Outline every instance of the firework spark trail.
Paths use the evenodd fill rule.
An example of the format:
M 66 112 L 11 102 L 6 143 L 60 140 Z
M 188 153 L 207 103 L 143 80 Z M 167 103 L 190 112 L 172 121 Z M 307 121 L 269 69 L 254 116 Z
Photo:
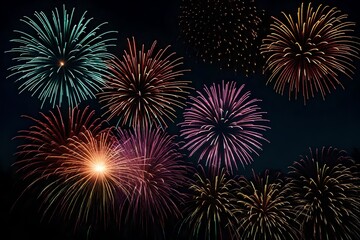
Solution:
M 238 161 L 244 166 L 252 161 L 252 153 L 258 154 L 256 150 L 261 150 L 262 141 L 267 141 L 261 132 L 271 128 L 261 123 L 269 121 L 263 118 L 264 112 L 260 112 L 260 108 L 256 103 L 261 100 L 251 98 L 249 90 L 243 94 L 244 84 L 239 89 L 234 82 L 224 82 L 220 85 L 213 84 L 209 89 L 206 85 L 203 91 L 204 93 L 197 91 L 198 96 L 194 97 L 190 96 L 189 107 L 184 110 L 184 120 L 180 125 L 181 136 L 187 141 L 182 148 L 187 148 L 190 152 L 190 157 L 196 153 L 200 154 L 199 161 L 205 159 L 205 164 L 215 169 L 220 169 L 224 164 L 227 170 L 233 172 L 233 167 L 238 168 Z
M 17 54 L 13 59 L 17 63 L 8 69 L 14 72 L 8 77 L 17 77 L 16 81 L 21 83 L 19 87 L 20 93 L 27 90 L 32 93 L 32 96 L 37 95 L 42 102 L 42 108 L 47 100 L 55 107 L 55 105 L 62 105 L 63 100 L 66 99 L 70 107 L 74 107 L 83 100 L 95 97 L 95 93 L 101 90 L 101 88 L 105 83 L 104 76 L 109 74 L 106 61 L 112 58 L 112 54 L 108 53 L 108 48 L 114 46 L 115 39 L 109 37 L 114 31 L 98 32 L 106 23 L 100 24 L 91 29 L 90 23 L 92 19 L 86 19 L 84 13 L 78 22 L 75 21 L 74 8 L 70 13 L 66 10 L 64 4 L 62 16 L 57 8 L 52 13 L 52 18 L 48 17 L 44 12 L 34 12 L 34 18 L 26 17 L 20 20 L 30 28 L 26 31 L 15 31 L 20 37 L 10 41 L 19 45 L 6 52 Z
M 304 105 L 310 97 L 315 97 L 314 92 L 320 92 L 323 99 L 325 99 L 325 95 L 338 85 L 344 88 L 339 78 L 341 74 L 351 78 L 355 68 L 352 63 L 354 59 L 359 59 L 359 38 L 351 36 L 355 23 L 346 21 L 348 15 L 339 13 L 341 12 L 334 7 L 330 8 L 326 6 L 319 5 L 315 11 L 310 2 L 305 10 L 303 2 L 298 9 L 297 18 L 294 20 L 291 15 L 287 15 L 283 12 L 285 22 L 273 17 L 274 21 L 271 25 L 270 34 L 265 37 L 261 49 L 261 53 L 266 56 L 265 72 L 271 72 L 267 84 L 275 81 L 274 86 L 274 90 L 282 95 L 287 88 L 289 91 L 289 101 L 294 93 L 296 100 L 299 93 L 303 95 L 304 101 Z
M 177 108 L 182 108 L 184 105 L 183 100 L 185 100 L 191 88 L 189 87 L 190 81 L 177 80 L 188 70 L 179 68 L 182 64 L 182 58 L 174 58 L 175 53 L 166 53 L 170 46 L 155 52 L 156 41 L 154 41 L 150 49 L 146 52 L 143 44 L 141 50 L 137 50 L 135 39 L 133 38 L 128 40 L 129 53 L 125 50 L 121 60 L 115 57 L 109 64 L 111 73 L 107 78 L 107 82 L 102 92 L 98 94 L 100 103 L 104 103 L 103 107 L 108 109 L 104 115 L 108 115 L 107 119 L 110 120 L 115 117 L 118 117 L 117 125 L 124 126 L 142 126 L 154 124 L 166 128 L 167 126 L 166 120 L 172 120 L 176 117 L 175 113 Z

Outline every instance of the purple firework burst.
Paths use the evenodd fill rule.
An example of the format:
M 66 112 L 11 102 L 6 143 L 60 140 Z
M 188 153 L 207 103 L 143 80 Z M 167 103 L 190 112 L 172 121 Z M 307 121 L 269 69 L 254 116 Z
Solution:
M 223 80 L 222 84 L 214 84 L 209 88 L 204 86 L 204 93 L 197 91 L 198 97 L 190 97 L 189 107 L 184 112 L 184 121 L 180 124 L 181 130 L 181 136 L 185 138 L 186 142 L 183 148 L 187 148 L 190 152 L 190 156 L 199 153 L 199 161 L 206 159 L 206 165 L 218 170 L 224 164 L 227 169 L 233 172 L 233 167 L 238 168 L 239 161 L 243 166 L 252 162 L 252 153 L 258 154 L 258 150 L 261 150 L 262 141 L 268 141 L 261 133 L 271 127 L 262 124 L 270 122 L 262 117 L 264 113 L 256 103 L 262 100 L 250 98 L 250 91 L 244 92 L 244 83 L 239 89 L 234 82 L 225 83 Z

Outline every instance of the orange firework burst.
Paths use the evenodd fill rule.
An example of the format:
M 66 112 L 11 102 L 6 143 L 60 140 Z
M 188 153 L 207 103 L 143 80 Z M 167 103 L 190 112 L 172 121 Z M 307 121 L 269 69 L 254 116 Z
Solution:
M 66 218 L 72 219 L 74 217 L 76 221 L 76 226 L 80 223 L 98 221 L 106 224 L 108 219 L 112 216 L 117 217 L 113 215 L 115 211 L 124 201 L 129 194 L 130 187 L 134 181 L 142 181 L 136 178 L 141 175 L 138 161 L 125 155 L 123 150 L 109 131 L 105 131 L 95 136 L 88 130 L 78 136 L 69 140 L 69 144 L 63 147 L 63 154 L 60 156 L 51 156 L 58 159 L 62 164 L 57 170 L 58 178 L 46 186 L 41 193 L 45 198 L 44 205 L 46 214 L 49 210 L 58 212 Z
M 340 10 L 326 6 L 319 5 L 315 11 L 310 2 L 305 10 L 303 2 L 300 8 L 298 8 L 297 19 L 293 20 L 292 16 L 284 14 L 286 21 L 283 22 L 273 16 L 274 21 L 270 29 L 271 33 L 264 39 L 261 48 L 261 53 L 266 56 L 265 71 L 271 72 L 268 83 L 275 80 L 274 90 L 282 95 L 288 87 L 289 99 L 294 91 L 296 100 L 299 92 L 301 92 L 303 96 L 305 104 L 309 97 L 314 97 L 314 92 L 320 92 L 324 100 L 326 93 L 330 93 L 331 89 L 335 89 L 337 85 L 344 87 L 338 77 L 339 73 L 345 75 L 350 78 L 355 68 L 352 62 L 355 58 L 359 58 L 359 41 L 357 37 L 354 37 L 348 34 L 353 32 L 352 28 L 356 23 L 345 21 L 348 15 L 340 13 Z

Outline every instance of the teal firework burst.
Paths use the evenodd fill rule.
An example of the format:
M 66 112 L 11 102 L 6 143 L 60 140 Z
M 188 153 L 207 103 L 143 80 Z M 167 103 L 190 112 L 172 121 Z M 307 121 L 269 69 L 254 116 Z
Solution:
M 108 73 L 108 69 L 106 61 L 112 58 L 112 54 L 107 51 L 109 47 L 114 46 L 115 38 L 109 37 L 116 31 L 109 31 L 99 32 L 101 27 L 107 23 L 102 23 L 93 28 L 90 25 L 92 18 L 87 20 L 85 11 L 78 21 L 75 20 L 74 7 L 71 12 L 67 11 L 64 4 L 62 13 L 56 7 L 49 18 L 44 12 L 35 12 L 33 18 L 25 16 L 21 21 L 27 25 L 26 31 L 14 30 L 18 37 L 10 41 L 18 46 L 6 52 L 16 54 L 14 58 L 15 64 L 8 69 L 12 72 L 8 77 L 16 77 L 15 81 L 20 83 L 19 88 L 20 93 L 24 91 L 30 91 L 33 97 L 37 95 L 42 102 L 41 108 L 47 100 L 54 106 L 62 104 L 63 100 L 66 99 L 70 107 L 76 106 L 80 102 L 87 99 L 94 98 L 96 93 L 100 91 L 105 82 L 104 77 Z

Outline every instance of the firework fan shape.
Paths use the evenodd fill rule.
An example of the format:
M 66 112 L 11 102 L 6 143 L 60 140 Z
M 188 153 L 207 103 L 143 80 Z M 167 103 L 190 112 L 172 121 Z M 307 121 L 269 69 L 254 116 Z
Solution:
M 227 176 L 225 169 L 221 169 L 217 175 L 212 171 L 205 172 L 207 171 L 200 165 L 200 171 L 195 174 L 195 181 L 191 183 L 189 188 L 190 192 L 190 199 L 187 200 L 183 212 L 184 218 L 180 227 L 181 231 L 183 227 L 189 228 L 194 239 L 231 239 L 236 231 L 237 218 L 235 217 L 234 212 L 236 208 L 236 198 L 234 190 L 235 181 Z
M 350 78 L 355 68 L 352 63 L 353 60 L 359 58 L 359 38 L 351 36 L 355 23 L 346 21 L 347 15 L 341 14 L 340 10 L 326 6 L 319 5 L 315 10 L 310 3 L 304 8 L 303 2 L 298 9 L 297 18 L 294 20 L 291 15 L 286 15 L 284 12 L 285 22 L 273 17 L 274 21 L 271 25 L 270 34 L 265 37 L 260 52 L 266 56 L 265 72 L 271 73 L 267 83 L 274 82 L 274 90 L 282 95 L 287 88 L 289 95 L 289 101 L 294 94 L 296 100 L 299 93 L 303 95 L 304 103 L 317 92 L 320 92 L 323 99 L 325 99 L 325 95 L 338 86 L 344 87 L 339 78 L 340 75 L 345 75 Z
M 180 216 L 179 206 L 182 202 L 183 194 L 180 190 L 188 180 L 187 179 L 188 166 L 183 161 L 183 155 L 178 152 L 178 147 L 174 140 L 174 136 L 169 135 L 161 129 L 156 127 L 152 127 L 142 128 L 138 127 L 133 130 L 126 130 L 117 128 L 116 134 L 120 145 L 125 149 L 127 156 L 132 156 L 142 161 L 142 171 L 139 177 L 143 180 L 134 182 L 132 194 L 129 199 L 129 204 L 127 214 L 127 220 L 131 219 L 135 224 L 139 224 L 143 229 L 147 230 L 157 224 L 160 224 L 163 228 L 168 218 Z
M 67 100 L 69 107 L 75 107 L 80 101 L 95 97 L 95 93 L 100 91 L 105 82 L 104 75 L 108 75 L 108 69 L 106 61 L 113 57 L 107 50 L 110 47 L 115 45 L 111 43 L 116 39 L 108 37 L 115 31 L 107 31 L 99 34 L 100 28 L 107 23 L 103 23 L 91 29 L 90 23 L 92 19 L 86 19 L 85 13 L 81 16 L 80 20 L 76 22 L 74 12 L 74 8 L 69 14 L 64 5 L 62 14 L 56 7 L 50 18 L 43 12 L 35 12 L 34 18 L 26 17 L 21 20 L 29 27 L 28 31 L 15 31 L 20 37 L 10 41 L 18 45 L 7 52 L 18 55 L 12 60 L 17 61 L 15 65 L 9 68 L 13 73 L 8 77 L 17 77 L 16 81 L 21 83 L 19 87 L 20 92 L 27 91 L 31 92 L 32 96 L 37 95 L 42 102 L 42 107 L 47 100 L 54 106 L 61 105 L 64 99 Z
M 179 24 L 180 28 L 180 36 L 199 58 L 205 62 L 216 63 L 222 68 L 230 68 L 243 73 L 247 76 L 252 73 L 258 70 L 261 61 L 261 57 L 259 49 L 261 44 L 261 27 L 264 15 L 264 12 L 257 9 L 253 0 L 182 0 L 180 8 Z
M 66 219 L 75 220 L 75 227 L 85 223 L 107 224 L 109 219 L 116 219 L 115 213 L 119 213 L 115 210 L 130 196 L 133 181 L 142 181 L 139 178 L 141 170 L 138 160 L 126 155 L 124 151 L 109 130 L 101 132 L 95 137 L 91 131 L 87 130 L 68 140 L 69 144 L 63 147 L 63 155 L 49 157 L 61 161 L 61 163 L 56 172 L 58 179 L 49 182 L 41 191 L 41 195 L 44 199 L 43 207 L 45 216 L 48 212 L 51 216 L 55 213 L 62 215 Z
M 167 51 L 170 46 L 155 52 L 156 41 L 155 40 L 149 50 L 145 51 L 143 44 L 141 50 L 137 50 L 135 39 L 133 37 L 132 40 L 128 39 L 128 53 L 125 49 L 122 59 L 115 58 L 110 61 L 109 69 L 111 73 L 107 78 L 107 83 L 102 92 L 98 94 L 100 102 L 104 104 L 103 107 L 108 109 L 105 114 L 108 114 L 108 120 L 117 117 L 118 119 L 117 125 L 124 126 L 135 126 L 139 125 L 143 126 L 147 125 L 156 124 L 164 128 L 167 127 L 166 120 L 171 120 L 176 117 L 175 113 L 177 108 L 181 108 L 185 105 L 183 102 L 188 94 L 187 90 L 192 89 L 188 86 L 191 82 L 178 80 L 187 70 L 179 68 L 182 64 L 182 58 L 174 58 L 175 53 L 168 54 Z
M 286 188 L 290 190 L 301 225 L 301 229 L 304 239 L 359 239 L 360 235 L 360 194 L 359 179 L 353 173 L 356 166 L 353 160 L 345 151 L 330 147 L 323 147 L 320 149 L 310 150 L 310 154 L 293 163 L 288 174 L 289 178 Z
M 20 130 L 14 139 L 17 139 L 23 141 L 19 146 L 16 154 L 17 160 L 14 164 L 18 172 L 25 178 L 33 179 L 30 186 L 35 185 L 38 181 L 46 179 L 55 173 L 61 164 L 56 158 L 48 158 L 52 156 L 60 156 L 63 152 L 61 146 L 65 146 L 69 144 L 69 139 L 80 134 L 86 130 L 91 131 L 95 136 L 102 131 L 103 121 L 95 117 L 95 111 L 90 109 L 88 106 L 83 109 L 79 109 L 78 107 L 68 109 L 67 115 L 57 106 L 56 111 L 49 111 L 48 115 L 40 112 L 41 118 L 37 119 L 30 116 L 23 116 L 35 123 L 26 130 Z
M 257 151 L 261 149 L 262 141 L 267 141 L 261 132 L 271 128 L 263 124 L 270 122 L 262 117 L 265 112 L 260 111 L 260 107 L 256 104 L 261 100 L 250 98 L 250 91 L 244 92 L 244 83 L 240 88 L 236 87 L 236 82 L 223 82 L 220 84 L 214 84 L 209 88 L 205 86 L 203 92 L 197 91 L 198 96 L 194 97 L 190 96 L 189 106 L 184 110 L 184 120 L 180 125 L 181 136 L 186 140 L 182 148 L 187 148 L 190 152 L 190 157 L 198 152 L 200 161 L 205 159 L 207 165 L 215 169 L 220 169 L 223 164 L 229 172 L 233 172 L 234 168 L 238 169 L 238 161 L 243 165 L 248 164 L 252 161 L 252 153 L 258 154 Z
M 295 219 L 296 217 L 293 207 L 288 199 L 286 190 L 283 186 L 283 182 L 279 179 L 275 178 L 273 181 L 269 180 L 269 173 L 266 171 L 263 177 L 253 172 L 253 180 L 249 180 L 244 177 L 240 178 L 236 191 L 237 199 L 237 208 L 235 211 L 237 218 L 240 219 L 239 224 L 238 233 L 241 239 L 285 239 L 299 239 L 298 224 Z

